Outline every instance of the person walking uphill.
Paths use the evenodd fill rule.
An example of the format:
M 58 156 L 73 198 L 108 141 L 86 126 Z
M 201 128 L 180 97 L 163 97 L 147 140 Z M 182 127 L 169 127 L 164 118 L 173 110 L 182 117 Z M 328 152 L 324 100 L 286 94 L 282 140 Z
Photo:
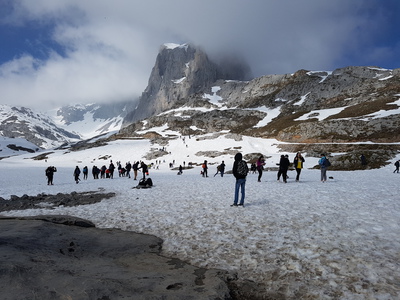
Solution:
M 293 163 L 297 174 L 296 177 L 296 181 L 299 181 L 300 174 L 303 167 L 303 164 L 305 161 L 304 157 L 302 156 L 300 152 L 298 152 L 295 157 Z
M 233 174 L 236 179 L 235 187 L 234 202 L 231 206 L 244 206 L 245 192 L 246 177 L 249 171 L 247 164 L 242 158 L 242 154 L 241 153 L 237 153 L 234 158 L 235 160 L 233 166 Z M 239 197 L 239 188 L 241 191 L 241 199 L 238 205 Z

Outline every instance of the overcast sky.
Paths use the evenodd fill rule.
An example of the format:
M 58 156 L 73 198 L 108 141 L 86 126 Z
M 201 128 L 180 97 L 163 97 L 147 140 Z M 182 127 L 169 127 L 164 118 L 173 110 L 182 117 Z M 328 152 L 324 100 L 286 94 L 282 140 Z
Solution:
M 160 47 L 164 43 L 192 43 L 203 48 L 211 56 L 225 54 L 236 54 L 244 58 L 249 64 L 255 77 L 271 74 L 292 73 L 300 69 L 315 70 L 330 70 L 351 65 L 376 66 L 392 69 L 400 67 L 400 1 L 395 0 L 206 0 L 35 0 L 0 0 L 0 104 L 19 105 L 41 109 L 71 104 L 134 99 L 140 95 L 145 88 Z

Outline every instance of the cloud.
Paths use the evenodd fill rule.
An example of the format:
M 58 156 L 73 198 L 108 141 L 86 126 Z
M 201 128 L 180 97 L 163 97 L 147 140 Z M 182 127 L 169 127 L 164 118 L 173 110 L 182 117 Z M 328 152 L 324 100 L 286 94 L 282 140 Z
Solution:
M 35 36 L 27 49 L 21 49 L 12 60 L 0 63 L 0 88 L 2 92 L 2 103 L 37 107 L 58 106 L 72 103 L 105 102 L 133 99 L 139 96 L 146 86 L 160 46 L 167 42 L 183 43 L 191 42 L 202 47 L 212 57 L 235 53 L 247 60 L 255 76 L 289 73 L 302 68 L 313 70 L 330 70 L 348 65 L 390 63 L 384 56 L 389 53 L 393 58 L 399 53 L 398 45 L 386 45 L 381 32 L 390 30 L 390 13 L 377 0 L 355 1 L 340 0 L 336 1 L 305 0 L 293 1 L 255 0 L 243 1 L 239 0 L 199 1 L 195 0 L 143 1 L 118 0 L 114 1 L 98 0 L 74 0 L 64 1 L 42 0 L 17 0 L 11 2 L 1 17 L 3 26 L 23 28 L 34 23 L 37 28 L 46 32 Z M 46 55 L 38 57 L 39 46 L 31 46 L 40 44 Z M 50 42 L 41 40 L 40 35 L 48 34 Z M 388 1 L 393 6 L 400 7 L 395 1 Z M 380 35 L 379 44 L 375 43 Z

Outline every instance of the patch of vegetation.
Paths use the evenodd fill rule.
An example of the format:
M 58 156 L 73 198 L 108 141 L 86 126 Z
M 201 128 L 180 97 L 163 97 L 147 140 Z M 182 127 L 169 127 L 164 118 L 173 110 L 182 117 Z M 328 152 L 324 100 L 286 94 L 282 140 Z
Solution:
M 43 153 L 34 157 L 31 158 L 34 160 L 43 160 L 48 159 L 48 155 L 52 154 L 53 153 L 55 152 L 45 152 L 47 153 Z

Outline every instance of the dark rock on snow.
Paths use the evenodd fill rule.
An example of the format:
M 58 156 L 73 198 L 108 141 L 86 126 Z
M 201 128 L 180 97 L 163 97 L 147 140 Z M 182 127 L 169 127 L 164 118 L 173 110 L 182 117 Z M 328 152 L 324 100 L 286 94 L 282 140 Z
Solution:
M 1 265 L 0 280 L 1 300 L 12 299 L 131 299 L 231 299 L 227 281 L 231 275 L 225 271 L 204 269 L 192 266 L 178 259 L 160 256 L 162 240 L 154 236 L 122 231 L 117 229 L 96 229 L 91 222 L 77 218 L 65 216 L 41 216 L 26 218 L 0 218 L 0 249 Z

